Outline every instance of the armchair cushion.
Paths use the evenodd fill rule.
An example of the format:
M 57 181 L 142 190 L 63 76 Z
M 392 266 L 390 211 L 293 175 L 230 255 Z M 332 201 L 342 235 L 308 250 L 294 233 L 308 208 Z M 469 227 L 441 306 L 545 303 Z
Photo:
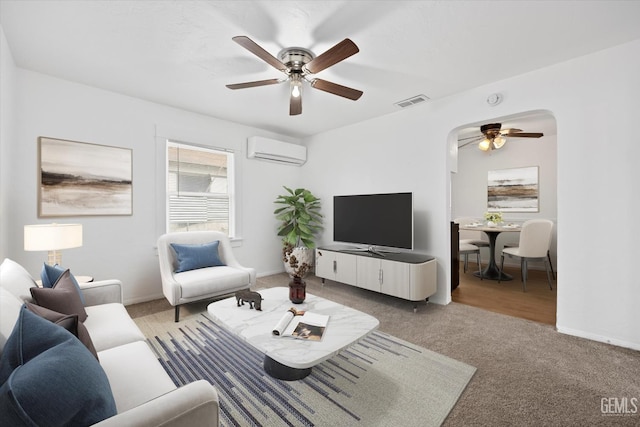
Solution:
M 54 311 L 66 314 L 77 314 L 79 321 L 83 322 L 88 318 L 78 290 L 71 279 L 69 270 L 66 270 L 58 279 L 52 288 L 43 288 L 35 287 L 31 288 L 31 295 L 37 304 Z
M 201 244 L 183 244 L 171 243 L 171 246 L 175 252 L 178 265 L 175 271 L 177 273 L 193 270 L 201 268 L 221 266 L 225 265 L 220 259 L 218 251 L 220 241 L 213 241 L 213 242 Z
M 68 331 L 29 311 L 24 306 L 20 313 L 12 334 L 7 341 L 0 364 L 0 411 L 3 415 L 3 423 L 10 425 L 90 425 L 116 414 L 116 407 L 106 374 L 98 362 L 82 344 Z
M 250 272 L 225 266 L 213 268 L 205 268 L 193 270 L 175 274 L 175 278 L 181 285 L 181 297 L 187 300 L 210 295 L 218 295 L 233 292 L 237 290 L 248 288 L 250 283 Z

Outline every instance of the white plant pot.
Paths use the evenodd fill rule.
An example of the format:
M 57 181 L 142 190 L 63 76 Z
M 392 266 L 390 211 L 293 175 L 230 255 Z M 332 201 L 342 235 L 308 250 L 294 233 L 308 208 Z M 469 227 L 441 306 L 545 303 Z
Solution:
M 314 250 L 306 247 L 294 247 L 291 252 L 286 254 L 284 263 L 285 271 L 291 276 L 297 275 L 300 277 L 304 277 L 313 269 L 314 261 Z

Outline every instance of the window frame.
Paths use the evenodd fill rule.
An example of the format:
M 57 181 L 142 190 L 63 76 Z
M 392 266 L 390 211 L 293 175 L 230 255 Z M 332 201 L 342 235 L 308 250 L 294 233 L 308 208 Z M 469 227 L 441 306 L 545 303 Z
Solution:
M 170 196 L 180 194 L 180 191 L 170 191 L 169 186 L 170 181 L 169 158 L 169 147 L 183 148 L 196 151 L 201 151 L 210 153 L 225 154 L 227 157 L 227 193 L 229 207 L 228 212 L 228 236 L 230 240 L 235 241 L 241 240 L 238 236 L 239 226 L 237 220 L 237 203 L 239 199 L 238 192 L 237 156 L 235 151 L 227 148 L 217 147 L 187 142 L 171 138 L 166 138 L 164 146 L 165 168 L 164 173 L 165 187 L 164 191 L 165 211 L 165 224 L 164 228 L 166 233 L 171 232 L 170 227 Z M 198 192 L 183 192 L 182 194 L 188 195 L 203 194 Z

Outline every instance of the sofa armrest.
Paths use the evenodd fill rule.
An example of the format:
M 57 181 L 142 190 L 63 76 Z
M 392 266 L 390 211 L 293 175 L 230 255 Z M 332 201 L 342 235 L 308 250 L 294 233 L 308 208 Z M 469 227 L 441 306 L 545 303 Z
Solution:
M 199 380 L 174 390 L 148 402 L 95 424 L 98 427 L 111 427 L 130 426 L 145 427 L 160 426 L 165 427 L 194 426 L 219 426 L 219 406 L 218 395 L 213 386 L 204 380 Z
M 86 306 L 91 306 L 110 303 L 122 303 L 123 298 L 122 295 L 122 283 L 118 280 L 104 280 L 92 282 L 79 283 L 80 288 L 84 297 Z

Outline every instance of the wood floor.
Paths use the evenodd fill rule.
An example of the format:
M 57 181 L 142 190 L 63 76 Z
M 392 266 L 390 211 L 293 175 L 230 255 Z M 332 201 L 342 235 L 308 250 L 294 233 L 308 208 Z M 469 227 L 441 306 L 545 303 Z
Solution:
M 460 265 L 460 284 L 452 293 L 452 301 L 484 309 L 490 311 L 552 325 L 556 325 L 556 281 L 552 280 L 553 291 L 549 289 L 545 271 L 529 270 L 529 276 L 527 280 L 527 291 L 523 292 L 519 269 L 510 269 L 506 267 L 504 271 L 514 276 L 514 280 L 500 283 L 492 280 L 481 280 L 472 274 L 477 268 L 476 264 L 470 262 L 467 273 L 464 273 L 462 263 Z

